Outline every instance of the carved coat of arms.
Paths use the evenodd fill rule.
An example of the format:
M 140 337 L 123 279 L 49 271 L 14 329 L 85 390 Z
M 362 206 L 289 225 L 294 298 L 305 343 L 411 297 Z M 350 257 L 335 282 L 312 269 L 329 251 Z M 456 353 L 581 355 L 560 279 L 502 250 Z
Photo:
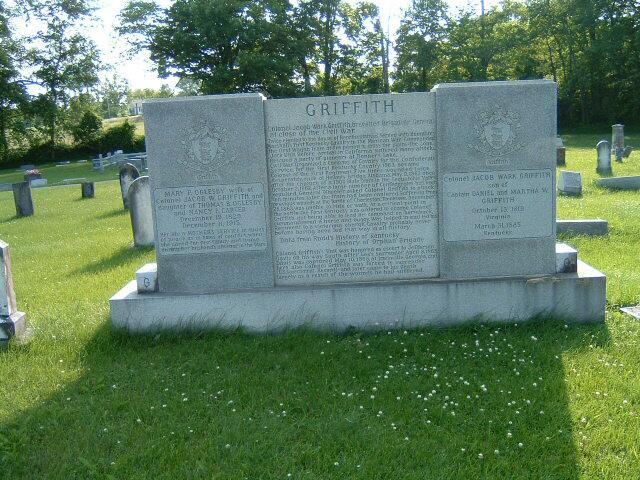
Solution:
M 485 109 L 476 114 L 474 127 L 475 141 L 469 147 L 490 157 L 502 157 L 520 149 L 524 146 L 521 140 L 521 129 L 520 116 L 515 112 L 509 110 L 501 105 L 497 105 L 492 108 Z
M 212 125 L 199 124 L 193 128 L 187 129 L 182 132 L 184 140 L 181 141 L 185 155 L 177 161 L 184 166 L 200 169 L 202 173 L 210 173 L 217 174 L 218 170 L 232 162 L 233 158 L 229 157 L 226 152 L 227 132 L 223 127 Z

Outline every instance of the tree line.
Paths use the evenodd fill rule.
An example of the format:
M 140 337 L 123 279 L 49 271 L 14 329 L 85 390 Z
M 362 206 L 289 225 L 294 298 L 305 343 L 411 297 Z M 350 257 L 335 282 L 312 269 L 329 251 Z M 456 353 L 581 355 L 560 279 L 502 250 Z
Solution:
M 474 7 L 452 13 L 444 0 L 413 0 L 402 16 L 398 30 L 390 33 L 376 5 L 365 1 L 355 4 L 340 0 L 176 0 L 166 9 L 153 1 L 131 0 L 120 13 L 118 32 L 129 41 L 132 52 L 148 51 L 161 77 L 179 77 L 178 92 L 184 94 L 260 92 L 272 97 L 426 91 L 439 82 L 551 78 L 558 83 L 561 126 L 618 122 L 637 123 L 640 113 L 640 3 L 634 0 L 503 0 L 499 5 L 479 14 Z M 28 141 L 39 141 L 54 146 L 78 124 L 81 116 L 123 114 L 125 101 L 133 98 L 126 85 L 116 77 L 98 84 L 99 55 L 92 41 L 76 33 L 74 26 L 92 15 L 90 0 L 16 0 L 20 13 L 0 4 L 0 153 L 5 159 L 16 140 L 27 138 L 26 130 L 39 132 Z M 43 27 L 33 38 L 19 39 L 12 33 L 10 20 L 26 13 L 39 20 Z M 29 95 L 29 81 L 41 87 L 37 95 Z M 169 88 L 162 92 L 147 92 L 148 96 L 175 94 Z M 22 71 L 32 72 L 24 79 Z

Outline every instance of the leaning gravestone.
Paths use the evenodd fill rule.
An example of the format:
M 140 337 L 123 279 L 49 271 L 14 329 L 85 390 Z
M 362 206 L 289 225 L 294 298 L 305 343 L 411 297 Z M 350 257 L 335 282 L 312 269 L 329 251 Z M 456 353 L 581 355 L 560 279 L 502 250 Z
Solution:
M 616 162 L 622 162 L 622 159 L 625 146 L 624 143 L 624 125 L 620 124 L 612 125 L 612 149 L 615 155 Z
M 153 225 L 151 195 L 149 180 L 149 176 L 142 176 L 133 181 L 129 189 L 128 194 L 130 209 L 130 215 L 135 246 L 154 246 L 154 229 Z
M 119 175 L 120 186 L 124 209 L 129 209 L 128 191 L 130 186 L 134 180 L 140 177 L 140 174 L 137 168 L 133 164 L 127 163 L 120 168 Z
M 560 175 L 558 183 L 558 192 L 563 195 L 574 196 L 578 196 L 582 194 L 582 178 L 580 172 L 569 171 L 561 170 Z
M 0 345 L 6 343 L 11 337 L 24 335 L 27 329 L 26 318 L 26 314 L 17 310 L 16 301 L 13 285 L 9 246 L 0 239 Z
M 611 148 L 608 141 L 603 140 L 598 143 L 596 147 L 597 151 L 597 173 L 603 175 L 609 175 L 612 173 L 611 160 Z
M 109 301 L 113 324 L 133 330 L 242 326 L 257 332 L 305 324 L 322 328 L 376 328 L 458 323 L 482 316 L 495 321 L 516 321 L 544 313 L 577 321 L 604 320 L 605 276 L 579 261 L 577 273 L 557 273 L 555 235 L 556 85 L 548 80 L 437 85 L 431 92 L 398 94 L 268 100 L 258 94 L 228 95 L 148 102 L 144 105 L 156 245 L 157 269 L 150 265 L 143 271 L 158 281 L 156 291 L 129 283 Z
M 31 190 L 31 186 L 29 181 L 24 181 L 26 182 L 14 183 L 12 186 L 14 197 L 14 201 L 16 209 L 16 213 L 18 217 L 30 216 L 34 214 L 34 209 Z

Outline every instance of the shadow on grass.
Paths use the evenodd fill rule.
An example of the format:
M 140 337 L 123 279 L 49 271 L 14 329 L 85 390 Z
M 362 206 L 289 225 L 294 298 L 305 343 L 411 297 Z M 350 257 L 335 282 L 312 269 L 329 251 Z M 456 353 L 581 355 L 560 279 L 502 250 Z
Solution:
M 96 218 L 100 220 L 108 219 L 122 216 L 129 215 L 129 211 L 122 208 L 118 208 L 109 212 L 106 212 L 102 214 L 97 216 Z
M 296 331 L 260 336 L 241 333 L 164 334 L 132 336 L 111 329 L 106 321 L 79 353 L 77 361 L 81 374 L 74 382 L 59 386 L 56 393 L 0 428 L 0 466 L 9 478 L 286 478 L 289 472 L 296 478 L 546 478 L 577 479 L 580 475 L 562 355 L 608 344 L 610 335 L 605 325 L 565 326 L 560 322 L 543 322 L 518 326 L 476 325 L 452 329 L 424 329 L 364 334 L 352 331 L 341 335 Z M 29 361 L 29 347 L 14 352 Z
M 69 273 L 70 276 L 92 274 L 100 273 L 120 266 L 128 263 L 134 260 L 139 260 L 145 256 L 148 253 L 154 250 L 154 246 L 148 247 L 134 247 L 133 245 L 129 245 L 114 251 L 110 256 L 99 259 L 74 270 Z

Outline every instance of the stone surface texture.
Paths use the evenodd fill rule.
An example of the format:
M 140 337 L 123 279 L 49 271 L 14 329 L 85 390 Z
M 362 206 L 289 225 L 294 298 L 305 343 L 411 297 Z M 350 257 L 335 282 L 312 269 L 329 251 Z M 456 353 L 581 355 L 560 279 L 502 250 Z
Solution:
M 136 272 L 136 277 L 137 293 L 143 293 L 155 292 L 158 290 L 157 263 L 147 263 Z
M 129 208 L 129 204 L 128 193 L 130 185 L 132 184 L 134 180 L 140 177 L 139 171 L 133 164 L 127 163 L 121 167 L 119 171 L 119 178 L 122 198 L 123 202 L 123 206 L 125 210 Z
M 564 243 L 558 243 L 556 246 L 556 273 L 573 273 L 577 272 L 578 253 L 577 250 Z
M 614 153 L 616 161 L 620 162 L 622 161 L 623 153 L 625 147 L 624 134 L 624 125 L 620 124 L 612 125 L 612 139 L 611 146 Z
M 561 234 L 574 236 L 578 235 L 589 236 L 603 236 L 608 234 L 608 221 L 600 219 L 585 219 L 583 220 L 557 220 L 556 224 L 557 226 L 557 234 Z
M 602 175 L 608 175 L 612 173 L 611 160 L 611 148 L 609 142 L 605 140 L 599 141 L 596 147 L 597 153 L 597 167 L 596 172 Z
M 361 329 L 412 328 L 428 325 L 449 326 L 476 320 L 480 317 L 499 322 L 521 321 L 540 315 L 551 315 L 562 321 L 579 322 L 604 322 L 606 278 L 603 274 L 579 261 L 577 273 L 519 278 L 482 278 L 470 280 L 433 280 L 327 286 L 319 286 L 314 288 L 282 287 L 204 295 L 169 295 L 161 293 L 138 294 L 135 280 L 131 282 L 110 299 L 112 324 L 116 327 L 138 332 L 172 329 L 242 328 L 254 332 L 278 331 L 286 328 L 305 327 L 326 330 L 344 330 L 350 327 Z
M 30 216 L 34 214 L 34 207 L 32 198 L 30 182 L 26 182 L 14 183 L 12 186 L 16 211 L 16 215 L 19 217 Z
M 17 311 L 16 304 L 16 300 L 13 285 L 10 252 L 8 244 L 0 240 L 0 317 L 2 316 L 6 317 Z
M 598 186 L 609 189 L 616 190 L 640 190 L 640 176 L 622 176 L 620 177 L 613 177 L 597 179 L 595 182 Z
M 128 197 L 130 209 L 130 214 L 134 243 L 135 246 L 154 246 L 154 235 L 153 210 L 151 200 L 151 194 L 149 176 L 141 176 L 132 182 L 128 192 Z
M 564 147 L 557 147 L 556 152 L 556 164 L 559 166 L 565 166 L 566 164 L 566 148 Z
M 436 94 L 440 224 L 440 276 L 447 278 L 535 274 L 553 274 L 555 270 L 555 178 L 556 156 L 556 85 L 552 81 L 496 82 L 437 85 L 434 90 Z
M 81 194 L 82 198 L 94 198 L 95 195 L 94 182 L 82 182 L 81 185 Z
M 201 293 L 255 287 L 270 287 L 274 285 L 274 275 L 269 209 L 269 187 L 267 171 L 263 97 L 258 94 L 243 94 L 151 101 L 145 103 L 145 126 L 153 202 L 159 286 L 159 291 L 178 293 Z
M 558 184 L 558 192 L 564 195 L 577 196 L 582 195 L 582 178 L 580 172 L 568 171 L 562 170 L 559 177 Z

